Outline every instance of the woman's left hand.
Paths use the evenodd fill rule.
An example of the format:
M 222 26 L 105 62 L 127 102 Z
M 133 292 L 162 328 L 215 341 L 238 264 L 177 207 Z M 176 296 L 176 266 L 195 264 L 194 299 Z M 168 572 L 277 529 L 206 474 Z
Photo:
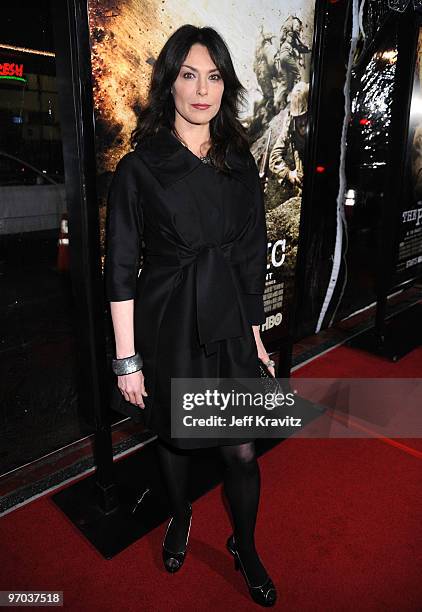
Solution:
M 253 325 L 252 327 L 256 343 L 258 356 L 265 364 L 270 358 L 263 344 L 260 334 L 260 325 Z M 271 374 L 275 377 L 275 366 L 267 366 Z

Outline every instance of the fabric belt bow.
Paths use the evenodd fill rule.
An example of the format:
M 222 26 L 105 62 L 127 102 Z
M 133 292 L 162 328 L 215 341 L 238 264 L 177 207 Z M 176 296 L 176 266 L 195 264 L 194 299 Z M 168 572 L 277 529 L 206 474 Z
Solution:
M 181 267 L 195 263 L 196 269 L 196 300 L 197 326 L 200 344 L 204 345 L 207 355 L 217 352 L 218 340 L 242 336 L 243 330 L 239 299 L 239 293 L 233 277 L 230 262 L 239 263 L 242 262 L 234 257 L 235 250 L 233 242 L 221 245 L 205 245 L 198 250 L 180 251 L 176 255 L 146 254 L 146 261 L 167 265 Z

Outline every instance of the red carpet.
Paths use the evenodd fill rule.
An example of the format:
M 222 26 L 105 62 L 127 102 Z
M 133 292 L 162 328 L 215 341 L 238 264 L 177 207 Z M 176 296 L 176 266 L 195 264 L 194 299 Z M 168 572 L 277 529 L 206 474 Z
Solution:
M 341 346 L 330 351 L 294 372 L 292 376 L 311 377 L 337 377 L 376 378 L 422 378 L 422 348 L 415 349 L 397 362 L 386 360 L 356 349 L 352 349 L 345 346 Z
M 421 460 L 399 448 L 374 440 L 339 439 L 325 440 L 289 439 L 261 458 L 262 493 L 256 536 L 258 549 L 278 588 L 280 601 L 274 609 L 290 611 L 418 611 L 422 610 Z M 59 511 L 48 498 L 42 498 L 3 517 L 0 522 L 2 550 L 0 589 L 63 590 L 66 610 L 126 610 L 137 611 L 259 609 L 250 601 L 242 576 L 236 571 L 224 546 L 230 528 L 219 487 L 194 504 L 189 552 L 180 574 L 168 575 L 162 567 L 160 550 L 165 524 L 110 561 L 103 560 Z M 422 370 L 422 349 L 417 350 L 396 364 L 383 363 L 381 368 L 379 359 L 340 347 L 296 372 L 294 376 L 362 376 L 363 371 L 369 376 L 419 377 Z M 419 440 L 400 440 L 411 448 L 418 448 Z

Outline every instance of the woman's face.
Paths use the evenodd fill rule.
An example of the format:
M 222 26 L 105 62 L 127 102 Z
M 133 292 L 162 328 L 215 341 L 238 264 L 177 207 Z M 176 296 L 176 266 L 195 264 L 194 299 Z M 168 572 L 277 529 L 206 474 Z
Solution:
M 189 123 L 198 124 L 207 124 L 219 111 L 224 88 L 224 83 L 220 73 L 210 56 L 207 47 L 196 42 L 191 48 L 182 65 L 178 75 L 173 84 L 172 90 L 177 114 Z

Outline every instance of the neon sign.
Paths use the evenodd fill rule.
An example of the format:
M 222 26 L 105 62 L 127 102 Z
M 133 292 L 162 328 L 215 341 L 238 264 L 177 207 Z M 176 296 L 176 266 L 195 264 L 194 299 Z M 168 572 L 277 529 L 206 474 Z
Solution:
M 23 68 L 24 68 L 23 64 L 8 63 L 0 63 L 0 79 L 17 80 L 22 82 L 26 82 L 26 80 L 23 76 Z

